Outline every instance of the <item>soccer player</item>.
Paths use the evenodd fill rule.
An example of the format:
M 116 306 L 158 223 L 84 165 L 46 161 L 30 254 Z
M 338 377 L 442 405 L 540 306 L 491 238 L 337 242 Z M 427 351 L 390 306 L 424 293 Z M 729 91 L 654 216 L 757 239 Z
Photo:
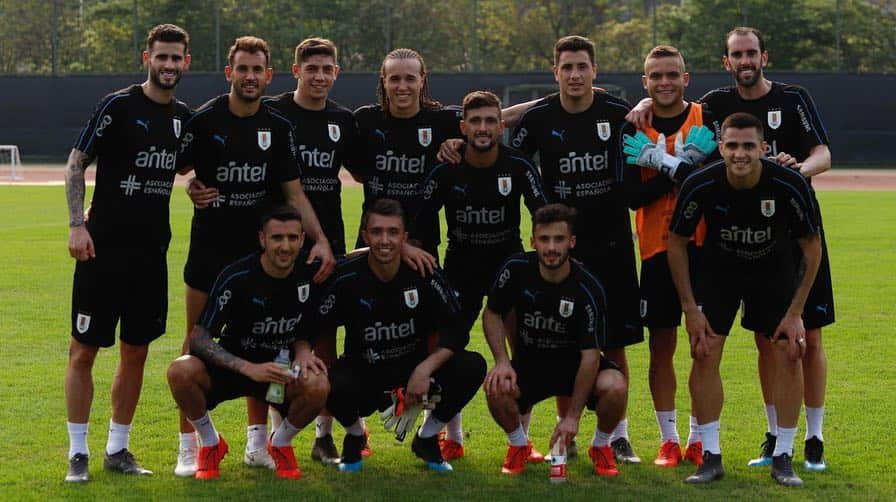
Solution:
M 640 275 L 640 315 L 650 334 L 649 383 L 661 436 L 661 447 L 654 464 L 667 467 L 676 467 L 683 457 L 677 426 L 677 415 L 675 407 L 676 377 L 673 361 L 677 343 L 677 329 L 681 320 L 681 306 L 669 271 L 666 253 L 670 223 L 680 183 L 692 171 L 683 164 L 662 172 L 650 167 L 629 166 L 625 175 L 634 177 L 637 182 L 629 198 L 631 208 L 636 210 L 636 225 L 641 262 Z M 676 155 L 676 144 L 683 150 L 685 138 L 690 136 L 692 126 L 706 134 L 713 151 L 715 146 L 710 129 L 701 127 L 712 119 L 702 104 L 684 101 L 684 93 L 690 79 L 681 53 L 673 46 L 661 45 L 652 49 L 645 59 L 642 83 L 652 101 L 652 121 L 641 131 L 655 144 L 663 134 L 662 154 Z M 684 457 L 697 465 L 702 461 L 701 443 L 696 432 L 696 418 L 690 417 L 690 432 Z M 701 224 L 694 239 L 688 244 L 688 255 L 693 271 L 698 249 L 705 235 L 705 226 Z M 694 147 L 695 155 L 707 154 Z
M 361 224 L 362 237 L 370 249 L 367 255 L 350 260 L 339 267 L 330 286 L 321 295 L 318 330 L 324 331 L 339 325 L 346 326 L 344 353 L 329 372 L 331 389 L 326 406 L 346 429 L 340 471 L 355 472 L 362 468 L 361 452 L 365 439 L 359 418 L 387 408 L 389 391 L 404 387 L 405 408 L 419 404 L 436 386 L 441 388 L 441 399 L 414 435 L 412 450 L 429 468 L 439 471 L 453 470 L 441 455 L 437 434 L 474 396 L 485 374 L 486 363 L 480 354 L 464 350 L 470 335 L 459 326 L 457 302 L 453 292 L 438 270 L 424 278 L 402 262 L 400 252 L 407 235 L 403 209 L 398 201 L 380 198 L 365 211 Z M 434 349 L 428 351 L 428 338 L 435 333 L 436 341 Z
M 167 378 L 173 397 L 200 437 L 201 448 L 195 478 L 200 479 L 219 478 L 219 463 L 228 451 L 227 443 L 215 428 L 208 412 L 224 401 L 244 396 L 264 400 L 271 384 L 286 385 L 282 403 L 273 405 L 285 417 L 267 442 L 266 448 L 276 464 L 276 476 L 287 479 L 299 479 L 302 474 L 297 464 L 291 444 L 293 437 L 312 421 L 324 404 L 329 388 L 325 364 L 312 353 L 305 326 L 316 297 L 316 288 L 313 279 L 320 262 L 308 265 L 298 261 L 304 237 L 300 214 L 291 206 L 273 209 L 263 222 L 257 236 L 263 252 L 244 257 L 227 266 L 218 277 L 200 320 L 194 327 L 189 338 L 190 353 L 177 358 L 168 369 Z M 272 361 L 284 349 L 290 350 L 293 372 Z
M 142 57 L 148 71 L 146 82 L 109 94 L 98 104 L 96 111 L 75 142 L 66 166 L 66 195 L 69 211 L 69 254 L 76 259 L 71 310 L 71 344 L 65 378 L 69 454 L 68 483 L 89 481 L 87 436 L 89 417 L 94 392 L 92 369 L 99 348 L 114 346 L 116 326 L 120 324 L 120 356 L 111 391 L 112 414 L 104 460 L 105 469 L 139 475 L 152 474 L 138 464 L 129 450 L 130 429 L 140 395 L 149 343 L 164 333 L 167 315 L 167 250 L 171 235 L 169 223 L 169 200 L 175 174 L 175 159 L 182 127 L 189 117 L 189 107 L 174 98 L 174 89 L 189 66 L 189 35 L 180 27 L 164 23 L 150 29 Z M 96 184 L 88 215 L 84 217 L 85 171 L 95 158 L 97 162 Z
M 628 130 L 625 119 L 630 107 L 625 101 L 591 89 L 596 73 L 593 41 L 577 36 L 566 36 L 557 41 L 554 48 L 554 75 L 561 92 L 540 100 L 525 113 L 513 135 L 512 145 L 531 157 L 537 152 L 548 202 L 565 204 L 576 209 L 582 220 L 589 222 L 577 234 L 578 245 L 572 250 L 573 257 L 581 261 L 605 286 L 608 305 L 608 339 L 601 348 L 608 359 L 614 362 L 628 375 L 625 346 L 644 341 L 638 308 L 639 296 L 631 228 L 625 191 L 622 187 L 624 164 L 621 152 L 624 128 Z M 628 440 L 627 421 L 624 417 L 614 431 L 613 448 L 618 460 L 628 463 L 640 463 Z M 558 416 L 567 416 L 565 402 L 558 399 Z
M 762 33 L 752 27 L 737 27 L 727 34 L 723 65 L 732 75 L 735 85 L 710 91 L 700 99 L 711 108 L 717 136 L 721 124 L 731 113 L 744 112 L 752 114 L 765 124 L 766 156 L 782 164 L 796 169 L 811 182 L 811 178 L 830 169 L 831 159 L 828 137 L 814 102 L 805 88 L 768 80 L 763 73 L 769 58 Z M 826 467 L 822 431 L 827 375 L 827 361 L 822 342 L 821 328 L 835 322 L 835 313 L 829 259 L 820 212 L 818 216 L 822 247 L 822 258 L 816 281 L 808 297 L 804 315 L 807 346 L 803 363 L 807 431 L 804 445 L 805 467 L 813 471 L 823 471 Z M 750 466 L 768 466 L 776 439 L 776 409 L 772 401 L 773 349 L 766 338 L 757 332 L 754 339 L 759 350 L 758 364 L 768 428 L 759 458 L 749 461 Z M 639 114 L 633 114 L 633 120 L 643 120 Z M 794 253 L 798 256 L 800 252 L 795 248 Z
M 742 326 L 766 336 L 773 348 L 774 359 L 773 400 L 777 410 L 778 439 L 772 455 L 772 477 L 784 486 L 801 486 L 803 481 L 792 470 L 792 454 L 802 397 L 801 359 L 805 351 L 805 332 L 802 316 L 805 302 L 819 266 L 821 251 L 815 208 L 808 183 L 798 172 L 763 158 L 765 147 L 762 122 L 750 114 L 736 112 L 723 121 L 719 148 L 723 159 L 694 172 L 682 185 L 672 220 L 668 245 L 669 264 L 685 315 L 693 362 L 690 378 L 692 402 L 704 451 L 702 463 L 686 483 L 707 483 L 723 477 L 719 432 L 723 395 L 719 369 L 723 347 L 739 306 L 743 302 Z M 694 282 L 691 278 L 687 246 L 701 218 L 706 220 L 707 234 Z M 794 256 L 792 249 L 795 241 L 803 251 L 801 260 Z
M 533 215 L 531 244 L 535 251 L 513 255 L 502 266 L 490 291 L 483 319 L 485 335 L 495 360 L 495 366 L 486 377 L 484 383 L 489 408 L 494 418 L 507 434 L 509 445 L 502 472 L 506 474 L 518 474 L 523 471 L 531 450 L 531 443 L 520 419 L 520 412 L 530 410 L 533 405 L 550 396 L 570 396 L 569 406 L 552 434 L 551 445 L 558 441 L 568 444 L 577 433 L 583 408 L 597 409 L 598 423 L 589 451 L 596 475 L 613 476 L 619 475 L 610 443 L 610 435 L 625 411 L 627 396 L 626 380 L 617 365 L 601 356 L 601 347 L 607 340 L 606 304 L 604 290 L 599 281 L 579 263 L 570 259 L 570 253 L 577 243 L 574 229 L 575 210 L 561 204 L 550 204 L 539 209 Z M 514 310 L 517 317 L 518 330 L 512 361 L 508 356 L 505 341 L 509 339 L 504 317 Z
M 444 206 L 447 225 L 448 243 L 445 259 L 445 275 L 457 294 L 461 309 L 461 329 L 470 332 L 482 308 L 482 301 L 496 273 L 506 258 L 523 250 L 520 238 L 520 201 L 521 197 L 531 212 L 546 203 L 539 173 L 529 160 L 519 152 L 498 143 L 504 128 L 501 118 L 501 103 L 497 96 L 488 91 L 475 91 L 464 97 L 463 104 L 463 118 L 460 128 L 466 140 L 460 165 L 444 163 L 434 167 L 424 183 L 423 206 L 415 221 L 428 221 Z M 448 461 L 464 455 L 460 416 L 450 422 L 441 445 L 443 457 Z
M 261 103 L 261 98 L 274 73 L 269 66 L 269 50 L 265 41 L 255 37 L 241 37 L 236 39 L 229 52 L 225 75 L 231 83 L 230 93 L 212 99 L 197 110 L 185 128 L 178 165 L 182 174 L 193 170 L 203 186 L 217 188 L 217 196 L 211 204 L 195 206 L 189 252 L 184 269 L 186 288 L 186 325 L 190 331 L 198 319 L 216 277 L 226 265 L 257 250 L 258 242 L 256 235 L 259 209 L 285 201 L 296 207 L 302 217 L 304 231 L 315 241 L 307 259 L 321 259 L 321 266 L 314 278 L 320 282 L 332 271 L 334 260 L 329 243 L 302 188 L 291 123 L 274 109 Z M 262 402 L 250 402 L 248 438 L 244 460 L 247 464 L 274 467 L 265 446 L 267 434 L 267 406 Z M 182 419 L 178 463 L 174 474 L 191 477 L 195 472 L 196 441 L 188 422 Z

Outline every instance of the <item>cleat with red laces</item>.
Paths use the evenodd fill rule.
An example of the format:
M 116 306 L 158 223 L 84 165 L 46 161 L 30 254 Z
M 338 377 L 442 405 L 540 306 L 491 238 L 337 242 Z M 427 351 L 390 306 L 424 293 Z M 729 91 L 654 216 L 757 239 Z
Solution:
M 219 433 L 219 440 L 218 444 L 211 446 L 201 446 L 197 461 L 197 469 L 195 473 L 195 478 L 200 479 L 217 479 L 219 476 L 219 466 L 220 462 L 228 452 L 228 446 L 223 437 Z
M 531 441 L 528 441 L 528 445 L 529 451 L 526 461 L 529 463 L 541 463 L 545 461 L 545 457 L 542 453 L 535 449 Z
M 517 475 L 522 473 L 524 469 L 531 451 L 531 443 L 525 446 L 520 446 L 508 445 L 507 455 L 504 463 L 502 466 L 502 473 L 505 474 Z
M 696 466 L 702 465 L 703 461 L 703 453 L 702 442 L 698 441 L 687 446 L 684 456 L 684 459 L 690 462 Z
M 682 452 L 679 443 L 669 440 L 662 444 L 661 448 L 657 457 L 654 461 L 654 464 L 663 467 L 677 467 L 682 459 Z
M 273 446 L 269 439 L 267 446 L 268 452 L 273 460 L 275 465 L 275 472 L 278 477 L 284 479 L 291 479 L 296 480 L 301 478 L 302 473 L 297 464 L 293 447 L 289 446 L 281 447 Z
M 615 463 L 613 448 L 608 445 L 601 447 L 590 446 L 588 453 L 594 464 L 594 471 L 596 475 L 603 476 L 615 476 L 620 475 Z

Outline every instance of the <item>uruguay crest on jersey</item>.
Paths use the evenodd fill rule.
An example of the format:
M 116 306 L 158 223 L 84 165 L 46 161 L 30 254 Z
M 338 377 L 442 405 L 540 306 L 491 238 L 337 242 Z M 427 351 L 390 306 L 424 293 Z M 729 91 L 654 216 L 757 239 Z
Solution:
M 567 318 L 571 316 L 573 312 L 574 308 L 574 302 L 565 298 L 560 300 L 559 309 L 559 313 L 562 317 Z
M 258 146 L 264 151 L 268 150 L 271 145 L 271 131 L 267 130 L 258 130 L 257 132 Z
M 176 138 L 180 138 L 181 130 L 181 122 L 180 118 L 173 118 L 172 123 L 173 121 L 173 131 Z
M 328 128 L 329 138 L 334 142 L 338 142 L 341 136 L 341 132 L 339 124 L 328 123 Z
M 424 128 L 418 128 L 418 140 L 421 146 L 427 147 L 431 144 L 432 140 L 432 127 L 428 127 Z
M 498 179 L 498 191 L 502 196 L 506 196 L 510 194 L 512 190 L 512 178 L 509 176 L 499 176 Z
M 782 118 L 781 110 L 769 110 L 767 116 L 767 122 L 769 126 L 773 129 L 777 129 L 781 126 Z
M 404 297 L 405 303 L 408 307 L 413 309 L 418 305 L 419 301 L 419 296 L 416 288 L 412 288 L 404 291 Z
M 596 126 L 596 131 L 598 136 L 602 141 L 606 141 L 610 138 L 611 134 L 611 129 L 610 125 L 608 121 L 597 121 Z
M 298 300 L 302 303 L 306 302 L 309 296 L 310 289 L 310 285 L 307 283 L 303 283 L 297 287 Z
M 768 217 L 772 217 L 775 213 L 775 199 L 762 199 L 761 202 L 761 209 L 763 216 Z

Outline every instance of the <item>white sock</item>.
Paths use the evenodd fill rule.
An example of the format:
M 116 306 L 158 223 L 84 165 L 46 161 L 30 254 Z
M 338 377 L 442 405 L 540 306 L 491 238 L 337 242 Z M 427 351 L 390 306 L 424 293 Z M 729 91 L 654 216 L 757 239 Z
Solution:
M 434 414 L 430 414 L 423 422 L 423 423 L 418 431 L 418 436 L 422 438 L 429 438 L 438 434 L 446 424 L 435 417 Z
M 359 418 L 356 422 L 346 427 L 345 428 L 346 433 L 355 436 L 364 436 L 364 428 L 362 420 Z
M 88 423 L 77 423 L 67 422 L 67 428 L 70 442 L 69 453 L 69 457 L 70 459 L 79 453 L 89 456 L 89 450 L 87 445 Z
M 532 411 L 531 409 L 526 413 L 520 415 L 520 423 L 524 431 L 528 437 L 530 424 L 532 416 Z
M 276 430 L 282 422 L 283 418 L 277 409 L 273 407 L 269 406 L 268 413 L 270 417 L 271 425 L 271 430 Z
M 217 445 L 219 441 L 219 436 L 218 432 L 215 428 L 210 416 L 207 411 L 203 416 L 195 420 L 188 419 L 188 420 L 194 428 L 199 436 L 200 446 L 207 447 Z
M 328 435 L 332 435 L 332 429 L 334 420 L 332 416 L 319 416 L 316 418 L 315 437 L 317 438 L 321 438 Z
M 720 445 L 720 421 L 716 421 L 705 424 L 698 425 L 698 432 L 702 442 L 703 450 L 715 454 L 721 454 Z
M 766 404 L 765 408 L 767 420 L 767 430 L 769 434 L 776 436 L 777 434 L 777 416 L 776 409 L 775 405 L 771 404 Z
M 797 432 L 797 428 L 786 428 L 779 426 L 777 428 L 777 438 L 773 456 L 777 456 L 783 453 L 788 454 L 791 458 L 793 455 L 793 443 Z
M 459 444 L 463 444 L 462 417 L 461 413 L 459 412 L 446 424 L 446 438 L 451 440 Z
M 267 423 L 263 424 L 259 424 L 249 425 L 247 428 L 247 437 L 246 450 L 257 450 L 265 448 L 267 447 L 268 432 Z
M 825 408 L 823 406 L 815 408 L 806 406 L 805 409 L 807 428 L 805 438 L 807 440 L 814 436 L 823 442 L 822 428 Z
M 131 424 L 117 424 L 110 419 L 108 437 L 106 447 L 106 454 L 111 455 L 120 452 L 120 451 L 129 447 L 129 436 L 131 428 Z
M 299 433 L 302 429 L 297 428 L 291 424 L 288 418 L 284 418 L 279 426 L 271 437 L 271 444 L 275 447 L 283 447 L 290 446 L 295 435 Z
M 687 442 L 687 447 L 697 442 L 701 442 L 701 438 L 698 429 L 698 424 L 697 420 L 695 416 L 691 415 L 689 418 L 689 434 Z
M 179 447 L 181 450 L 190 449 L 196 449 L 198 446 L 197 436 L 195 432 L 190 432 L 188 433 L 179 433 Z
M 518 428 L 511 432 L 507 433 L 508 441 L 510 445 L 520 447 L 528 445 L 528 437 L 522 424 Z
M 607 433 L 600 430 L 596 428 L 592 440 L 591 445 L 596 448 L 601 448 L 610 445 L 613 433 Z
M 611 441 L 614 441 L 620 438 L 628 439 L 629 437 L 627 425 L 627 418 L 621 419 L 612 432 L 611 437 Z
M 668 411 L 655 411 L 656 418 L 661 432 L 661 442 L 664 443 L 668 441 L 672 441 L 676 443 L 680 443 L 680 438 L 677 429 L 677 423 L 676 410 Z

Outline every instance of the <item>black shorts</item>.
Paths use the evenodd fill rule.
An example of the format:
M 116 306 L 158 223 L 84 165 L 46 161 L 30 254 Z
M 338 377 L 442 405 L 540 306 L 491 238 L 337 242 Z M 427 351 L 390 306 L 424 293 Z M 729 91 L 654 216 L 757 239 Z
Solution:
M 805 302 L 803 318 L 805 329 L 816 329 L 835 323 L 835 310 L 830 265 L 827 245 L 819 208 L 817 215 L 820 232 L 822 251 L 821 260 L 815 280 Z M 795 249 L 796 255 L 800 261 L 803 256 L 798 244 Z
M 120 337 L 123 342 L 133 345 L 147 345 L 165 332 L 168 304 L 166 246 L 153 248 L 113 248 L 96 245 L 96 258 L 76 263 L 73 282 L 71 317 L 71 333 L 73 338 L 84 344 L 97 347 L 109 347 L 115 344 L 116 325 L 120 324 Z
M 640 316 L 645 326 L 649 328 L 672 328 L 680 326 L 682 311 L 678 294 L 671 276 L 666 251 L 654 255 L 647 259 L 642 261 L 640 273 Z M 692 283 L 696 276 L 699 249 L 692 242 L 688 247 L 689 267 Z
M 206 293 L 210 293 L 215 281 L 222 270 L 235 261 L 259 250 L 261 246 L 255 241 L 254 247 L 250 243 L 232 244 L 221 244 L 194 235 L 191 237 L 188 255 L 184 268 L 183 277 L 186 285 L 196 290 Z
M 621 348 L 644 341 L 643 328 L 639 313 L 640 294 L 638 285 L 633 245 L 630 239 L 625 242 L 616 242 L 602 252 L 585 254 L 584 252 L 573 253 L 574 257 L 583 263 L 587 270 L 596 276 L 605 289 L 607 302 L 607 342 L 601 346 L 605 349 Z
M 206 396 L 206 410 L 213 410 L 219 403 L 243 397 L 253 397 L 261 401 L 265 402 L 269 383 L 263 382 L 257 382 L 243 375 L 219 366 L 204 362 L 211 381 L 211 388 Z M 289 405 L 288 400 L 281 404 L 268 403 L 280 412 L 283 417 L 287 416 Z
M 526 361 L 515 359 L 511 363 L 517 375 L 517 384 L 520 390 L 520 395 L 517 401 L 520 411 L 524 412 L 543 400 L 555 396 L 572 396 L 575 381 L 579 366 L 579 361 L 560 361 L 552 362 L 548 360 L 538 361 Z M 614 362 L 601 355 L 600 360 L 599 372 L 610 370 L 622 371 Z M 589 410 L 595 410 L 597 403 L 597 397 L 593 395 L 588 398 L 586 405 Z
M 459 251 L 450 249 L 446 252 L 444 271 L 449 284 L 455 291 L 461 307 L 462 328 L 470 332 L 481 311 L 483 299 L 487 294 L 492 285 L 501 266 L 509 256 L 522 250 L 521 245 L 518 249 L 514 249 L 506 252 L 486 252 L 481 250 L 469 251 Z

